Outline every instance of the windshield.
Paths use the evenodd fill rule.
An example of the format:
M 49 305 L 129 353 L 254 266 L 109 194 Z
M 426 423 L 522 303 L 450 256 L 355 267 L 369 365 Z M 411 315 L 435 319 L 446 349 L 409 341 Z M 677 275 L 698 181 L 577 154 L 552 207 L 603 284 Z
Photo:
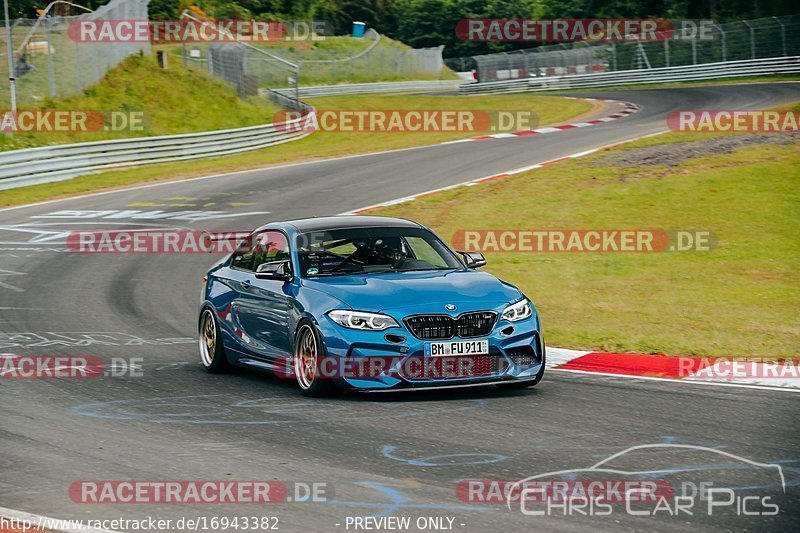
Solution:
M 462 264 L 448 247 L 430 231 L 419 228 L 372 227 L 329 230 L 302 234 L 297 237 L 297 245 L 301 275 L 308 277 L 347 275 L 361 273 L 400 272 L 430 270 L 448 270 L 464 268 Z

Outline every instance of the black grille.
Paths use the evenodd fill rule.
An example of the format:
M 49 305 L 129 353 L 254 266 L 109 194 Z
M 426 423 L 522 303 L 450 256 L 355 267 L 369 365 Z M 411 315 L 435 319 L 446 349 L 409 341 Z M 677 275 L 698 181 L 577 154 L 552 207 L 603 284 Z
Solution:
M 496 313 L 488 311 L 465 313 L 456 318 L 446 315 L 418 315 L 406 318 L 405 323 L 415 337 L 426 340 L 439 339 L 449 339 L 456 336 L 463 338 L 468 338 L 488 335 L 492 330 L 496 317 Z
M 450 317 L 446 315 L 418 315 L 405 319 L 406 324 L 414 336 L 421 339 L 448 339 L 454 337 L 455 327 L 455 321 Z
M 464 338 L 482 336 L 490 333 L 494 324 L 496 315 L 492 312 L 477 312 L 464 314 L 457 318 L 457 332 L 458 336 Z

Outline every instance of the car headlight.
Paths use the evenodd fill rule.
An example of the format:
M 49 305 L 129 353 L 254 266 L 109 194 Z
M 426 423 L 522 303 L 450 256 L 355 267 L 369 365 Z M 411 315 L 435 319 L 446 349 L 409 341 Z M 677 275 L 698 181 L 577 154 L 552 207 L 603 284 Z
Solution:
M 511 304 L 505 308 L 501 316 L 501 319 L 514 322 L 530 317 L 532 314 L 532 307 L 529 300 L 525 299 L 518 302 Z
M 375 313 L 345 310 L 332 310 L 327 315 L 335 322 L 344 327 L 351 329 L 381 331 L 393 327 L 399 327 L 398 323 L 390 316 Z

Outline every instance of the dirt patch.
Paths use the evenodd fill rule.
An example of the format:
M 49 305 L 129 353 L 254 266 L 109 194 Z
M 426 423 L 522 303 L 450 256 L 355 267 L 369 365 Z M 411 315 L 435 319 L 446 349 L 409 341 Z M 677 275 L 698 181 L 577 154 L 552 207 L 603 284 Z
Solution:
M 729 154 L 742 147 L 774 143 L 783 144 L 789 144 L 800 142 L 800 134 L 796 133 L 766 134 L 748 134 L 732 136 L 718 137 L 709 139 L 645 147 L 613 153 L 598 161 L 597 165 L 604 166 L 609 163 L 625 167 L 632 167 L 662 165 L 668 166 L 677 164 L 695 157 L 709 155 L 720 155 Z
M 565 121 L 556 124 L 566 124 L 585 121 L 606 116 L 608 115 L 608 110 L 612 104 L 609 104 L 601 100 L 594 99 L 586 101 L 591 105 L 591 108 L 585 112 L 580 114 Z M 612 105 L 618 107 L 617 103 Z

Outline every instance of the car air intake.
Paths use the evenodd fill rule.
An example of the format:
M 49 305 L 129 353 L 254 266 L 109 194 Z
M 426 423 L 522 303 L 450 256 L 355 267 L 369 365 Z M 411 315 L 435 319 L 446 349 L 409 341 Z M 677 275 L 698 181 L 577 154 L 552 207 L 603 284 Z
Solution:
M 533 348 L 530 345 L 521 347 L 509 349 L 507 352 L 512 361 L 519 366 L 528 366 L 538 364 L 540 360 L 535 353 Z
M 497 316 L 495 312 L 488 311 L 465 313 L 455 318 L 448 315 L 437 314 L 433 315 L 417 315 L 406 318 L 404 322 L 414 336 L 423 340 L 449 339 L 455 337 L 468 338 L 488 335 L 492 330 Z
M 506 369 L 507 363 L 505 358 L 499 355 L 492 354 L 479 356 L 460 356 L 452 357 L 448 356 L 438 357 L 410 356 L 400 365 L 399 374 L 405 379 L 411 381 L 442 379 L 458 379 L 481 378 L 501 373 Z

